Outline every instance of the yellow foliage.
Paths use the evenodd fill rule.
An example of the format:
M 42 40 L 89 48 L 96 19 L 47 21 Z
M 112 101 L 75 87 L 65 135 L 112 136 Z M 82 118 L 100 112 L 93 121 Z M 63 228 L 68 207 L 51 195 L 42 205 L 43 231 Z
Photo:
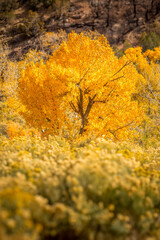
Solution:
M 125 54 L 128 59 L 133 62 L 143 78 L 139 79 L 140 80 L 138 83 L 137 88 L 138 86 L 139 95 L 142 99 L 143 97 L 144 102 L 148 102 L 149 101 L 152 106 L 155 107 L 159 105 L 159 100 L 160 82 L 159 84 L 160 76 L 160 66 L 157 61 L 160 60 L 160 47 L 156 48 L 155 49 L 154 51 L 150 50 L 148 50 L 144 53 L 142 53 L 142 48 L 138 47 L 134 48 L 131 48 L 127 50 L 126 50 Z
M 25 132 L 20 124 L 12 122 L 9 124 L 8 125 L 7 130 L 7 134 L 9 138 L 13 139 L 14 137 L 23 136 L 25 135 Z
M 143 123 L 141 127 L 140 133 L 143 137 L 142 142 L 145 146 L 146 145 L 148 140 L 149 145 L 150 143 L 155 144 L 156 139 L 160 139 L 160 93 L 160 66 L 159 62 L 160 58 L 160 47 L 158 47 L 153 50 L 147 50 L 146 52 L 142 53 L 142 48 L 138 47 L 134 48 L 131 48 L 127 50 L 126 50 L 125 54 L 128 59 L 134 63 L 141 76 L 137 85 L 137 90 L 135 96 L 138 101 L 142 103 L 146 114 L 145 115 Z
M 160 216 L 160 211 L 159 207 L 160 201 L 160 190 L 159 186 L 160 182 L 160 153 L 159 149 L 160 145 L 155 148 L 150 147 L 146 150 L 135 144 L 122 142 L 118 143 L 107 141 L 101 137 L 91 141 L 88 138 L 86 143 L 75 140 L 71 143 L 59 137 L 51 137 L 43 139 L 28 136 L 11 139 L 0 137 L 1 148 L 0 155 L 1 162 L 0 167 L 0 224 L 5 231 L 7 237 L 11 235 L 13 240 L 14 234 L 19 234 L 23 237 L 27 235 L 31 239 L 73 239 L 79 238 L 81 240 L 86 239 L 90 240 L 95 239 L 97 235 L 101 235 L 101 239 L 108 239 L 125 240 L 136 236 L 140 240 L 143 232 L 143 239 L 147 240 L 149 235 L 159 240 L 159 227 L 157 223 Z M 85 232 L 85 237 L 81 235 Z M 37 238 L 32 237 L 36 234 Z
M 19 87 L 18 92 L 20 100 L 25 107 L 25 112 L 21 113 L 29 124 L 37 128 L 47 135 L 50 134 L 58 134 L 62 127 L 65 133 L 74 128 L 76 122 L 76 128 L 77 134 L 87 134 L 93 133 L 100 136 L 103 135 L 110 138 L 119 139 L 124 139 L 130 134 L 129 129 L 132 128 L 141 121 L 142 110 L 137 101 L 132 100 L 132 95 L 135 91 L 136 84 L 140 77 L 141 77 L 134 66 L 126 58 L 118 59 L 115 55 L 106 38 L 102 35 L 92 38 L 82 33 L 78 34 L 73 32 L 68 35 L 67 40 L 63 42 L 60 46 L 46 62 L 42 61 L 38 63 L 31 62 L 22 72 L 19 81 Z
M 143 57 L 148 57 L 150 61 L 157 62 L 155 61 L 160 61 L 160 47 L 158 47 L 153 50 L 148 49 L 143 55 L 145 56 Z

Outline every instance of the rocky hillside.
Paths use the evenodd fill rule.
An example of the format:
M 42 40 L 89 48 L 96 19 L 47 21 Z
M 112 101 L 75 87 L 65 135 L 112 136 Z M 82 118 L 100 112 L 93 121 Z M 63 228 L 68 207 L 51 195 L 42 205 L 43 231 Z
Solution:
M 17 56 L 22 54 L 20 53 L 25 53 L 29 48 L 35 46 L 37 40 L 45 31 L 54 32 L 58 31 L 59 29 L 63 29 L 67 32 L 74 30 L 77 32 L 88 30 L 95 30 L 106 35 L 109 41 L 113 45 L 119 45 L 123 43 L 125 39 L 129 39 L 132 44 L 136 44 L 137 40 L 144 31 L 155 21 L 160 22 L 160 0 L 68 0 L 57 8 L 53 7 L 46 8 L 40 3 L 36 8 L 31 11 L 26 1 L 21 1 L 17 6 L 6 19 L 1 18 L 0 25 L 0 39 L 7 41 L 11 49 L 11 56 Z M 0 3 L 4 1 L 5 0 L 1 0 Z
M 136 28 L 144 29 L 146 24 L 150 21 L 156 18 L 160 12 L 160 0 L 87 0 L 81 0 L 83 1 L 75 0 L 70 0 L 70 6 L 67 12 L 57 21 L 51 20 L 49 28 L 51 30 L 55 30 L 59 28 L 63 28 L 70 32 L 73 29 L 79 32 L 85 30 L 97 30 L 101 33 L 106 35 L 111 44 L 117 44 L 125 39 L 125 35 L 129 33 Z

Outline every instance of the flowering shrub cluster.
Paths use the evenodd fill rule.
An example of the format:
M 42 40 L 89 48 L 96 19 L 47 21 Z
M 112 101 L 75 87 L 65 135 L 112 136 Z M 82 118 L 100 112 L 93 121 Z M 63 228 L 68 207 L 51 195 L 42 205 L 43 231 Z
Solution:
M 160 203 L 160 177 L 159 168 L 160 148 L 154 149 L 150 148 L 146 152 L 138 146 L 124 143 L 117 143 L 109 142 L 103 139 L 98 139 L 86 142 L 79 141 L 73 143 L 69 143 L 60 138 L 55 138 L 51 137 L 47 140 L 42 140 L 38 138 L 30 138 L 20 137 L 9 140 L 4 137 L 1 140 L 0 191 L 0 219 L 3 237 L 7 236 L 25 237 L 29 239 L 106 239 L 131 239 L 133 236 L 136 239 L 158 239 L 160 231 L 160 211 L 159 207 Z
M 99 35 L 85 34 L 78 35 L 73 32 L 68 39 L 64 32 L 60 32 L 58 37 L 53 34 L 48 34 L 44 47 L 54 39 L 55 44 L 51 51 L 53 55 L 49 58 L 42 52 L 30 51 L 20 63 L 8 61 L 3 48 L 0 58 L 1 65 L 0 70 L 1 89 L 0 110 L 0 147 L 0 240 L 76 240 L 113 240 L 159 240 L 160 232 L 160 150 L 159 112 L 160 70 L 159 64 L 160 56 L 160 47 L 143 53 L 141 48 L 131 48 L 127 50 L 122 58 L 115 57 L 113 51 L 104 37 Z M 69 135 L 46 136 L 41 139 L 38 130 L 43 130 L 44 136 L 48 129 L 52 131 L 53 126 L 57 126 L 58 121 L 62 127 L 69 126 Z M 133 131 L 135 139 L 140 145 L 130 142 L 117 142 L 119 137 L 126 140 L 126 136 L 130 136 Z M 72 129 L 72 125 L 76 128 L 82 127 L 85 134 L 75 138 Z M 20 111 L 25 116 L 30 126 L 26 126 L 24 119 L 18 115 Z M 135 129 L 132 124 L 133 116 L 140 125 Z M 20 104 L 17 94 L 17 88 L 24 106 Z M 65 114 L 69 121 L 67 122 L 61 109 L 68 110 Z M 55 108 L 55 103 L 61 105 L 62 109 Z M 98 138 L 94 137 L 99 130 L 101 130 Z M 37 130 L 30 128 L 31 125 L 36 126 Z M 110 140 L 114 137 L 116 143 Z M 127 131 L 122 127 L 129 127 Z M 105 64 L 108 64 L 108 72 Z M 141 112 L 144 112 L 143 120 Z M 60 104 L 63 98 L 63 105 Z M 19 77 L 22 70 L 21 79 Z

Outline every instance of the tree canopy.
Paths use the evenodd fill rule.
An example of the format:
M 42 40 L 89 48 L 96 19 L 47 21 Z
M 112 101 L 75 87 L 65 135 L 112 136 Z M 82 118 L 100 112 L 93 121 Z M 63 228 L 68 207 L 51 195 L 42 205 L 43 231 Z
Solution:
M 129 129 L 131 129 L 138 124 L 141 119 L 142 113 L 142 109 L 138 103 L 133 97 L 136 90 L 136 84 L 143 77 L 138 72 L 133 64 L 124 56 L 118 59 L 115 55 L 107 40 L 104 35 L 80 34 L 73 32 L 68 35 L 67 41 L 66 39 L 46 62 L 42 61 L 38 63 L 31 62 L 22 72 L 19 81 L 19 86 L 18 91 L 21 102 L 25 107 L 25 111 L 22 113 L 28 123 L 32 126 L 36 127 L 47 134 L 58 134 L 60 130 L 69 131 L 76 129 L 77 134 L 88 134 L 93 133 L 99 136 L 105 136 L 116 139 L 122 139 L 127 137 L 130 133 Z

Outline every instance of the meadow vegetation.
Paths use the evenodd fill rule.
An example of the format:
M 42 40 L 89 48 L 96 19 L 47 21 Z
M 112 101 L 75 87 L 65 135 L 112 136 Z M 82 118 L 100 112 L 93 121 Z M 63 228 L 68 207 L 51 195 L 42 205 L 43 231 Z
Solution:
M 160 232 L 160 64 L 160 47 L 143 52 L 141 47 L 129 48 L 125 51 L 122 57 L 116 57 L 105 37 L 96 33 L 68 34 L 61 32 L 57 34 L 47 33 L 42 44 L 44 48 L 50 46 L 50 55 L 43 51 L 31 51 L 19 62 L 9 60 L 7 56 L 7 45 L 1 45 L 0 66 L 0 149 L 0 239 L 5 240 L 61 240 L 66 239 L 77 240 L 159 240 Z M 54 46 L 50 45 L 54 39 Z

